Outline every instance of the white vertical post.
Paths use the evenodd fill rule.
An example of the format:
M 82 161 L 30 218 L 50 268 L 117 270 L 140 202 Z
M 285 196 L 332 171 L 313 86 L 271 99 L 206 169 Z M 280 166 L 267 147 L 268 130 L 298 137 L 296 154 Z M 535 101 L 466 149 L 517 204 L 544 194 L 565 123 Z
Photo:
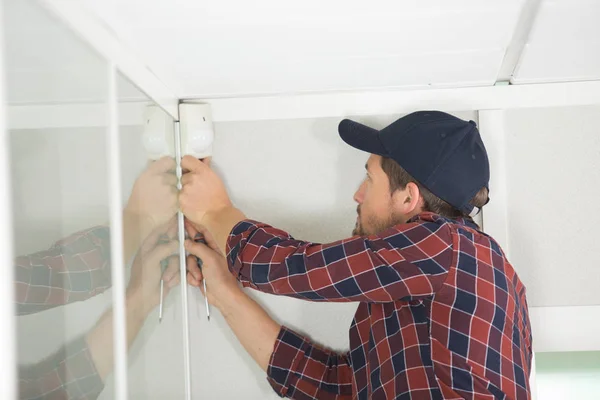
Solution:
M 16 383 L 16 356 L 15 351 L 16 347 L 15 332 L 15 309 L 13 258 L 11 191 L 11 183 L 9 171 L 9 163 L 8 140 L 5 105 L 4 85 L 5 81 L 4 66 L 4 40 L 3 29 L 0 29 L 0 189 L 2 193 L 0 197 L 0 248 L 0 257 L 1 263 L 4 267 L 0 280 L 0 320 L 2 324 L 0 331 L 0 343 L 2 347 L 2 357 L 0 357 L 0 399 L 12 399 L 17 398 Z M 3 4 L 0 0 L 0 21 L 3 21 Z
M 504 110 L 487 110 L 478 112 L 479 129 L 488 154 L 490 165 L 490 202 L 482 209 L 483 219 L 483 227 L 486 233 L 490 234 L 500 245 L 507 255 L 509 254 L 507 210 L 507 180 L 505 114 Z
M 483 225 L 484 231 L 489 234 L 499 243 L 506 255 L 510 260 L 509 243 L 508 204 L 508 190 L 506 144 L 507 139 L 506 120 L 506 110 L 481 110 L 478 114 L 479 128 L 488 154 L 490 165 L 490 202 L 482 209 Z M 533 356 L 530 377 L 529 381 L 533 400 L 537 398 L 536 374 L 535 369 L 535 352 Z
M 114 363 L 115 391 L 114 400 L 126 400 L 128 392 L 127 379 L 127 353 L 125 299 L 123 232 L 121 184 L 121 175 L 118 114 L 117 109 L 118 102 L 117 91 L 117 75 L 115 63 L 108 63 L 108 113 L 107 146 L 108 150 L 107 157 L 108 161 L 110 198 L 110 220 L 111 234 L 110 239 L 111 253 L 113 312 Z
M 182 212 L 178 210 L 178 229 L 179 251 L 180 263 L 181 285 L 182 318 L 184 370 L 185 378 L 185 400 L 191 400 L 191 384 L 190 351 L 189 326 L 189 319 L 188 292 L 186 264 L 186 254 L 184 246 L 185 237 L 184 220 L 184 216 Z M 182 147 L 181 139 L 180 122 L 176 120 L 174 130 L 175 140 L 176 172 L 178 180 L 178 189 L 181 190 L 181 178 L 183 173 L 181 165 L 182 153 L 181 147 Z

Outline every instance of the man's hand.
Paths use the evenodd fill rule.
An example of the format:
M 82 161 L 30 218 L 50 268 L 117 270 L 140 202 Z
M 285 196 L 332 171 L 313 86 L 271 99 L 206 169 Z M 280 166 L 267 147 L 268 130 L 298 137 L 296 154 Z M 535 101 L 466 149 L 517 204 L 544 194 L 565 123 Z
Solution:
M 214 213 L 233 206 L 222 181 L 210 167 L 210 158 L 201 161 L 189 155 L 183 157 L 181 163 L 184 173 L 182 180 L 182 189 L 179 196 L 179 203 L 182 211 L 189 220 L 196 225 L 202 225 L 202 221 L 207 213 Z
M 130 281 L 127 290 L 127 297 L 136 303 L 139 310 L 144 316 L 148 314 L 160 303 L 160 285 L 161 277 L 164 281 L 164 296 L 166 297 L 169 291 L 180 282 L 178 253 L 179 245 L 177 238 L 177 218 L 173 218 L 168 223 L 156 229 L 151 234 L 143 243 L 132 265 Z M 167 267 L 163 274 L 161 265 L 164 259 Z
M 190 237 L 197 239 L 203 238 L 207 244 L 195 243 L 191 240 L 186 240 L 185 249 L 192 254 L 187 259 L 188 276 L 187 280 L 190 285 L 198 287 L 202 290 L 202 280 L 206 279 L 209 302 L 217 307 L 243 346 L 264 371 L 268 370 L 269 363 L 281 326 L 277 323 L 254 301 L 244 292 L 228 269 L 227 261 L 220 251 L 216 241 L 206 228 L 201 227 L 197 230 L 191 223 L 186 222 L 186 228 Z M 203 261 L 202 270 L 198 268 L 195 255 Z
M 177 212 L 177 178 L 175 174 L 176 162 L 168 156 L 151 163 L 148 167 L 139 177 L 136 181 L 125 209 L 126 214 L 133 216 L 138 219 L 141 227 L 144 232 L 140 233 L 142 239 L 152 230 L 166 223 Z
M 187 259 L 187 280 L 190 285 L 197 287 L 206 295 L 203 290 L 202 280 L 206 278 L 207 282 L 208 302 L 221 310 L 222 302 L 224 298 L 231 297 L 232 293 L 242 291 L 234 276 L 229 272 L 226 259 L 220 251 L 218 246 L 212 235 L 203 227 L 199 226 L 198 229 L 188 221 L 186 221 L 186 229 L 190 237 L 196 240 L 203 238 L 207 244 L 197 243 L 192 240 L 186 240 L 185 245 L 186 249 L 190 254 Z M 198 266 L 196 256 L 202 260 L 202 271 Z
M 165 297 L 171 289 L 179 283 L 179 263 L 176 255 L 179 247 L 176 239 L 177 231 L 177 218 L 172 218 L 168 223 L 153 231 L 143 243 L 133 263 L 131 275 L 126 294 L 126 328 L 127 348 L 129 349 L 142 327 L 147 316 L 158 305 L 160 298 L 160 282 L 162 277 L 165 282 L 163 293 Z M 113 368 L 114 364 L 113 351 L 114 346 L 113 327 L 113 313 L 112 309 L 104 314 L 93 329 L 88 333 L 86 339 L 92 359 L 100 377 L 104 381 Z M 168 266 L 163 274 L 161 267 L 162 260 L 168 260 Z

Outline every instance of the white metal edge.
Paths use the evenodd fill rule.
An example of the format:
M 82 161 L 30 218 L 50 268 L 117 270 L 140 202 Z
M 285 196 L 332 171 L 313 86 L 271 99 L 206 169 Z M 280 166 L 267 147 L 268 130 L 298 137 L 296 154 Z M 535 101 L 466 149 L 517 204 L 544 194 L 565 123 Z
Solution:
M 496 81 L 511 81 L 521 57 L 540 8 L 541 0 L 525 0 L 522 7 L 521 12 L 513 30 L 513 35 L 510 42 L 507 47 Z
M 600 104 L 600 81 L 522 85 L 514 85 L 422 90 L 393 90 L 289 95 L 291 96 L 275 96 L 199 99 L 188 99 L 183 102 L 190 103 L 197 102 L 210 103 L 214 122 L 331 117 L 338 117 L 364 115 L 378 115 L 408 113 L 416 110 L 433 109 L 445 111 L 484 110 L 569 106 Z
M 67 104 L 45 105 L 28 105 L 8 106 L 8 129 L 41 129 L 64 128 L 99 127 L 106 127 L 107 115 L 106 103 L 100 104 Z M 135 126 L 144 124 L 143 117 L 144 110 L 147 105 L 155 103 L 143 102 L 132 102 L 130 103 L 119 103 L 118 108 L 119 126 Z
M 342 117 L 356 115 L 398 114 L 421 109 L 434 109 L 449 111 L 479 110 L 483 111 L 522 108 L 572 106 L 600 104 L 600 80 L 586 82 L 556 83 L 429 90 L 365 92 L 319 94 L 286 96 L 209 99 L 188 99 L 186 103 L 210 103 L 214 122 L 263 120 L 276 119 L 330 117 Z M 42 127 L 66 127 L 103 126 L 102 113 L 97 111 L 99 105 L 89 104 L 69 104 L 65 105 L 13 105 L 8 108 L 10 129 L 34 129 Z M 123 113 L 120 121 L 122 125 L 138 124 L 127 117 L 138 114 L 132 108 L 141 107 L 141 103 L 125 103 L 118 107 L 130 107 L 132 112 Z M 90 115 L 98 116 L 98 119 L 89 119 Z M 36 116 L 35 120 L 31 118 L 33 112 Z
M 0 184 L 4 194 L 0 196 L 0 240 L 0 255 L 4 266 L 2 276 L 0 280 L 0 320 L 2 324 L 0 331 L 0 342 L 3 350 L 0 362 L 0 399 L 12 399 L 17 398 L 16 371 L 16 332 L 14 286 L 13 254 L 11 192 L 12 193 L 9 165 L 8 137 L 6 128 L 5 103 L 6 98 L 4 91 L 5 78 L 4 69 L 4 40 L 3 29 L 0 29 Z M 3 21 L 3 10 L 4 4 L 0 0 L 0 21 Z
M 178 120 L 178 106 L 179 100 L 175 93 L 169 88 L 153 73 L 151 69 L 137 58 L 134 49 L 125 46 L 108 26 L 84 6 L 81 2 L 69 0 L 38 0 L 41 4 L 60 19 L 90 45 L 93 49 L 104 57 L 110 62 L 114 63 L 119 71 L 129 79 L 144 93 L 176 120 Z
M 191 400 L 191 371 L 189 321 L 188 284 L 186 284 L 187 280 L 186 255 L 184 244 L 185 239 L 184 216 L 182 212 L 178 210 L 178 231 L 181 286 L 182 322 L 183 355 L 184 361 L 185 400 Z M 176 172 L 178 180 L 178 189 L 181 189 L 181 178 L 183 174 L 181 163 L 182 156 L 181 149 L 181 141 L 180 122 L 176 121 L 174 125 L 175 144 Z
M 117 106 L 118 102 L 117 91 L 117 70 L 115 64 L 111 63 L 108 66 L 108 122 L 107 137 L 108 149 L 107 156 L 109 175 L 110 225 L 111 233 L 110 238 L 111 254 L 112 287 L 113 309 L 113 322 L 115 395 L 115 400 L 127 400 L 128 391 L 127 370 L 127 343 L 125 299 L 125 289 L 123 235 L 123 228 L 121 194 L 121 170 L 118 116 Z

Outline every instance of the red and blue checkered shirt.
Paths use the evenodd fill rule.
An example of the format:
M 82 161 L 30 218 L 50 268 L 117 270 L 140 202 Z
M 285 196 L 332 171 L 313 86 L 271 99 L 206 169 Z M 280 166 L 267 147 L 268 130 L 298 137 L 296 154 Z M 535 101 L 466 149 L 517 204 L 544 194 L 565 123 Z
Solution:
M 532 339 L 524 286 L 498 244 L 468 220 L 450 220 L 431 213 L 423 213 L 404 224 L 397 225 L 377 235 L 362 237 L 358 236 L 328 244 L 317 244 L 294 239 L 286 232 L 252 220 L 242 221 L 233 228 L 227 243 L 228 263 L 232 272 L 244 285 L 264 292 L 314 301 L 360 302 L 350 329 L 350 350 L 342 355 L 312 343 L 307 337 L 282 326 L 268 368 L 268 380 L 279 396 L 297 399 L 530 399 L 529 377 L 532 357 Z
M 15 261 L 15 278 L 16 310 L 18 315 L 31 314 L 79 301 L 85 300 L 103 292 L 111 286 L 110 242 L 110 229 L 106 226 L 100 226 L 75 233 L 56 242 L 51 248 L 31 254 L 17 257 Z M 54 354 L 35 364 L 19 366 L 19 399 L 32 399 L 39 400 L 54 399 L 69 400 L 73 399 L 84 400 L 96 399 L 104 388 L 104 383 L 98 374 L 84 335 L 57 350 Z

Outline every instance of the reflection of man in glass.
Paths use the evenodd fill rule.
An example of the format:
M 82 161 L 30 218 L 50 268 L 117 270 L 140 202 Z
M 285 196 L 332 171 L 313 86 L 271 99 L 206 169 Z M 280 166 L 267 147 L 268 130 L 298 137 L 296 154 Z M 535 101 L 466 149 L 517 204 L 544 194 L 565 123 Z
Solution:
M 123 214 L 124 257 L 126 262 L 136 253 L 126 294 L 127 343 L 129 348 L 150 312 L 158 305 L 161 275 L 165 277 L 165 293 L 179 283 L 178 262 L 177 257 L 170 257 L 178 251 L 176 221 L 173 217 L 177 208 L 176 178 L 174 174 L 175 162 L 166 157 L 150 165 L 137 180 Z M 110 242 L 110 229 L 106 225 L 78 232 L 55 243 L 50 249 L 15 258 L 17 315 L 24 315 L 38 312 L 89 298 L 101 293 L 111 286 Z M 71 342 L 41 362 L 19 368 L 19 391 L 21 399 L 95 399 L 104 388 L 104 380 L 113 368 L 112 310 L 108 310 L 99 320 L 94 328 L 85 335 Z M 163 275 L 160 266 L 163 259 L 169 259 L 169 264 Z

